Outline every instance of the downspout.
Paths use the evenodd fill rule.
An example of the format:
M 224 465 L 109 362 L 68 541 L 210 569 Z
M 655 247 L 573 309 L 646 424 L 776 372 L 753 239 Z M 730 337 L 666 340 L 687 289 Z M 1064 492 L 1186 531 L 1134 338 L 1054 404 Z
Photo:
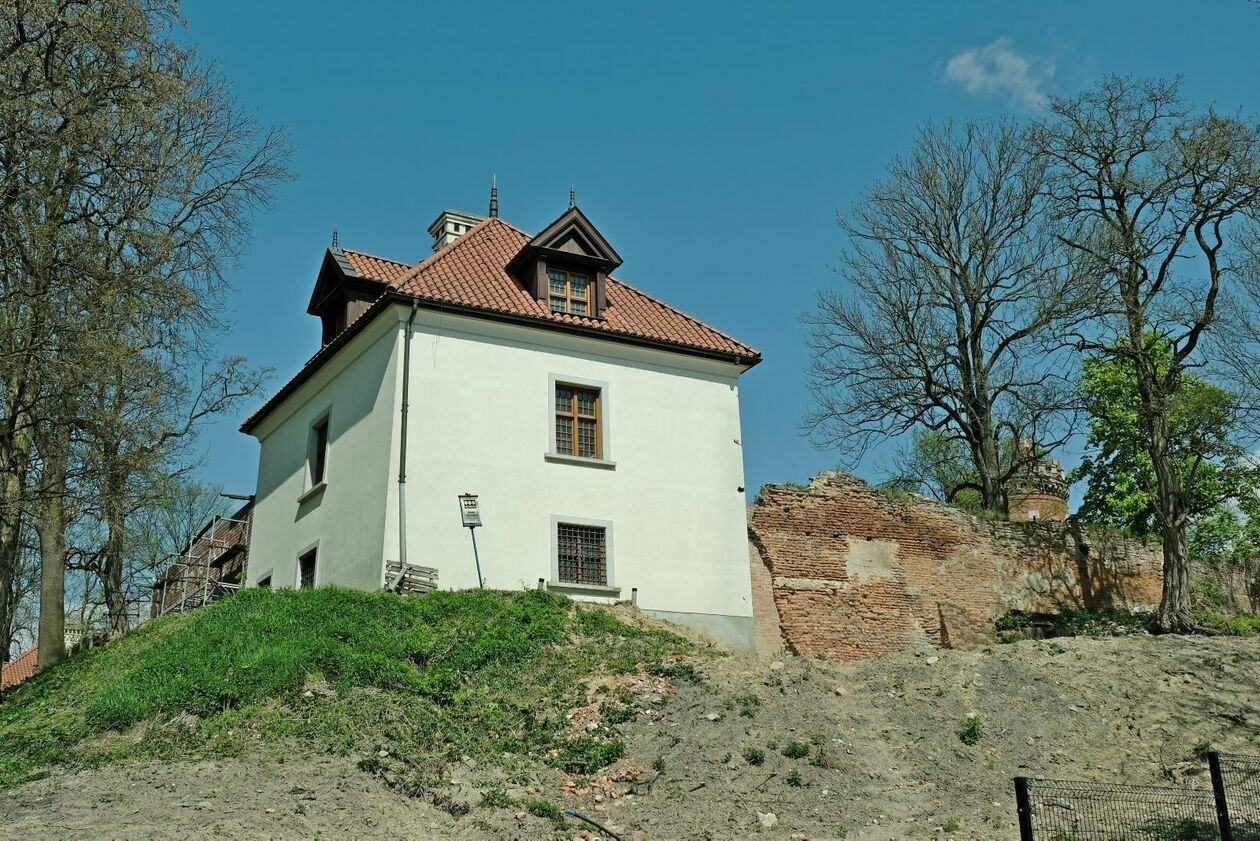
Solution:
M 406 507 L 405 496 L 409 395 L 410 352 L 414 321 L 418 308 L 418 300 L 413 299 L 411 311 L 406 324 L 403 365 L 403 376 L 401 402 L 401 418 L 399 467 L 398 482 L 398 519 L 399 541 L 400 581 L 406 573 L 407 565 Z

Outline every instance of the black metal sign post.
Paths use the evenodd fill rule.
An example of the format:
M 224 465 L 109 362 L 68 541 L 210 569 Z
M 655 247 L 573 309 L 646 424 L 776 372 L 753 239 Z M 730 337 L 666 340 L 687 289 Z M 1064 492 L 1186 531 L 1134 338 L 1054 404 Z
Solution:
M 484 588 L 479 562 L 479 558 L 475 536 L 475 529 L 482 524 L 479 509 L 478 495 L 465 493 L 459 496 L 462 525 L 469 528 L 475 560 L 479 588 Z

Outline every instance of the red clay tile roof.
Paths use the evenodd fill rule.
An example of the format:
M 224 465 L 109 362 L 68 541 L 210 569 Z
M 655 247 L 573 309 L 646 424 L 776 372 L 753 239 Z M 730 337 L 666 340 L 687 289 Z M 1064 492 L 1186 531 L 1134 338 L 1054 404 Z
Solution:
M 359 276 L 380 281 L 394 285 L 408 275 L 416 267 L 411 264 L 379 257 L 361 252 L 348 249 L 340 249 L 353 269 Z
M 38 654 L 38 646 L 30 650 L 9 663 L 0 664 L 0 691 L 21 683 L 34 675 Z
M 388 299 L 399 295 L 439 305 L 448 304 L 469 311 L 535 321 L 541 326 L 607 334 L 608 338 L 655 343 L 752 365 L 760 361 L 759 351 L 611 276 L 606 285 L 606 306 L 602 319 L 551 312 L 546 304 L 534 298 L 507 271 L 508 264 L 533 237 L 498 218 L 487 218 L 448 245 L 414 266 L 348 249 L 339 249 L 358 276 L 386 283 L 391 289 L 347 326 L 337 338 L 317 351 L 296 375 L 240 426 L 247 432 L 315 371 L 386 304 Z
M 505 270 L 510 261 L 532 237 L 498 218 L 488 218 L 417 266 L 397 287 L 403 293 L 426 300 L 445 302 L 549 322 L 569 324 L 610 333 L 663 342 L 753 361 L 760 356 L 755 349 L 610 276 L 606 285 L 607 305 L 602 319 L 550 312 L 548 304 L 535 298 Z

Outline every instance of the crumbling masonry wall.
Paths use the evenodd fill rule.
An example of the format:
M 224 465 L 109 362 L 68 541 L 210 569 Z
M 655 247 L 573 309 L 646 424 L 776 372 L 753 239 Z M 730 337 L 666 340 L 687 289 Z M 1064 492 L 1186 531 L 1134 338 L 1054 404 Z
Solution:
M 1084 530 L 1065 522 L 1013 522 L 984 520 L 917 496 L 890 497 L 858 479 L 835 471 L 817 475 L 807 488 L 768 484 L 749 514 L 754 582 L 769 575 L 769 586 L 754 587 L 754 614 L 762 625 L 777 615 L 783 644 L 795 653 L 851 660 L 919 646 L 971 648 L 995 641 L 994 620 L 1010 608 L 1050 613 L 1064 607 L 1153 609 L 1160 599 L 1162 558 L 1159 548 L 1104 531 Z M 768 637 L 763 628 L 758 643 Z

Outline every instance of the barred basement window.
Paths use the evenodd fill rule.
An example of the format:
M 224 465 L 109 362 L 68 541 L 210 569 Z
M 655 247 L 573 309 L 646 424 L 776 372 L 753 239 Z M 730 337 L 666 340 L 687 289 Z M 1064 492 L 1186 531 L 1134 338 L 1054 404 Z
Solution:
M 597 459 L 601 458 L 600 413 L 600 390 L 557 384 L 555 392 L 556 453 Z
M 316 565 L 317 549 L 312 549 L 299 558 L 299 589 L 313 588 L 315 584 Z
M 558 578 L 561 583 L 607 586 L 607 574 L 607 559 L 606 530 L 602 527 L 562 523 L 557 523 L 557 548 Z

